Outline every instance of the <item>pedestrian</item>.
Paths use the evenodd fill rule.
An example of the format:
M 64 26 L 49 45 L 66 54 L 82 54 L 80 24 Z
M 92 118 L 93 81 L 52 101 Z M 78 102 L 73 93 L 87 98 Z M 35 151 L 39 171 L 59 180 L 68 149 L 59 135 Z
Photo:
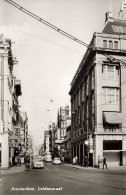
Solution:
M 26 156 L 24 160 L 25 160 L 25 171 L 29 171 L 30 169 L 30 157 L 28 156 Z
M 17 165 L 20 166 L 20 159 L 18 157 L 17 161 Z
M 99 154 L 98 159 L 98 170 L 100 167 L 101 161 L 100 156 Z
M 83 157 L 83 166 L 85 166 L 85 157 Z
M 79 163 L 78 162 L 78 157 L 76 155 L 75 160 L 75 164 Z
M 19 166 L 21 166 L 21 158 L 19 158 Z
M 87 156 L 86 155 L 84 161 L 85 167 L 89 167 L 88 166 L 89 161 Z
M 12 161 L 10 156 L 9 161 L 9 165 L 11 168 L 12 164 Z
M 108 169 L 107 166 L 106 159 L 107 158 L 103 157 L 103 170 L 104 168 L 104 164 L 106 167 L 106 169 Z

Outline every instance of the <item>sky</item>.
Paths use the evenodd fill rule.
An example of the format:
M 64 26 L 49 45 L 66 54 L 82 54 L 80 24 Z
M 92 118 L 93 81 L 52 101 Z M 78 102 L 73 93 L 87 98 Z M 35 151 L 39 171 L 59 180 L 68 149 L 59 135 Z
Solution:
M 70 98 L 69 94 L 70 88 L 70 84 L 86 50 L 85 47 L 69 39 L 43 24 L 22 12 L 8 3 L 4 0 L 0 0 L 0 34 L 3 34 L 5 38 L 10 38 L 12 42 L 12 48 L 13 56 L 17 58 L 19 64 L 14 66 L 14 75 L 21 80 L 22 96 L 19 97 L 20 111 L 27 111 L 28 119 L 29 133 L 32 135 L 35 145 L 41 144 L 43 141 L 43 131 L 48 129 L 48 125 L 52 122 L 57 122 L 58 109 L 62 106 L 70 105 Z M 105 13 L 108 11 L 112 11 L 116 19 L 121 6 L 121 0 L 47 0 L 13 0 L 19 5 L 37 15 L 52 24 L 64 31 L 89 44 L 92 38 L 94 32 L 101 32 L 105 22 Z

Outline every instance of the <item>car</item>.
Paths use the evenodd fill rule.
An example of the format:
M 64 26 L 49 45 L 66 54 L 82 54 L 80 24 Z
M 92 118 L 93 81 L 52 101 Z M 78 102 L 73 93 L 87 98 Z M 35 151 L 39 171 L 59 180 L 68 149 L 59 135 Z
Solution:
M 44 164 L 42 159 L 40 158 L 36 158 L 34 159 L 33 160 L 33 168 L 44 168 Z
M 52 158 L 51 155 L 45 155 L 44 161 L 47 162 L 52 162 Z
M 60 158 L 56 157 L 58 158 L 54 158 L 53 161 L 53 165 L 60 165 L 61 163 L 61 162 Z

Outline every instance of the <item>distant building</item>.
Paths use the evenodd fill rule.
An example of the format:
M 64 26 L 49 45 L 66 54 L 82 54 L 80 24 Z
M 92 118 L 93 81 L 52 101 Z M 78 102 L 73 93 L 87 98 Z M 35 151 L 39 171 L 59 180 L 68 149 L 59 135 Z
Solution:
M 107 12 L 106 15 L 105 24 L 101 33 L 94 33 L 93 37 L 89 46 L 83 58 L 75 75 L 71 84 L 71 88 L 69 93 L 71 97 L 71 113 L 72 117 L 71 128 L 71 154 L 73 159 L 76 155 L 78 158 L 78 162 L 82 165 L 84 156 L 88 154 L 89 160 L 89 166 L 97 166 L 97 161 L 99 154 L 101 158 L 106 157 L 107 159 L 108 166 L 117 166 L 122 165 L 126 166 L 126 20 L 114 19 L 111 12 Z
M 44 149 L 45 153 L 50 153 L 50 137 L 49 130 L 45 130 L 44 133 Z
M 66 130 L 66 135 L 64 140 L 65 148 L 65 152 L 66 150 L 64 157 L 66 158 L 64 160 L 69 163 L 71 162 L 71 125 L 67 127 Z
M 49 127 L 49 136 L 50 134 L 49 141 L 49 149 L 50 147 L 49 151 L 51 152 L 52 158 L 52 159 L 58 155 L 56 154 L 55 153 L 55 146 L 56 132 L 57 128 L 55 123 L 54 122 L 50 124 Z
M 68 105 L 64 107 L 60 107 L 60 110 L 58 112 L 57 125 L 55 140 L 55 148 L 56 146 L 59 152 L 59 155 L 62 157 L 64 157 L 65 152 L 66 154 L 65 146 L 65 142 L 64 144 L 66 134 L 66 130 L 69 125 L 70 127 L 71 122 L 70 109 Z

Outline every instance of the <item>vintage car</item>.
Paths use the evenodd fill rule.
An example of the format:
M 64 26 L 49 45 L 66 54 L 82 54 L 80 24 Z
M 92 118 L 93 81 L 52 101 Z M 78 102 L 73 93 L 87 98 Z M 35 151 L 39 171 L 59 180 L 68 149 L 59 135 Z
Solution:
M 34 158 L 33 161 L 33 168 L 44 168 L 44 164 L 42 159 L 40 158 Z
M 53 165 L 57 165 L 61 164 L 61 161 L 59 157 L 57 157 L 53 159 Z

